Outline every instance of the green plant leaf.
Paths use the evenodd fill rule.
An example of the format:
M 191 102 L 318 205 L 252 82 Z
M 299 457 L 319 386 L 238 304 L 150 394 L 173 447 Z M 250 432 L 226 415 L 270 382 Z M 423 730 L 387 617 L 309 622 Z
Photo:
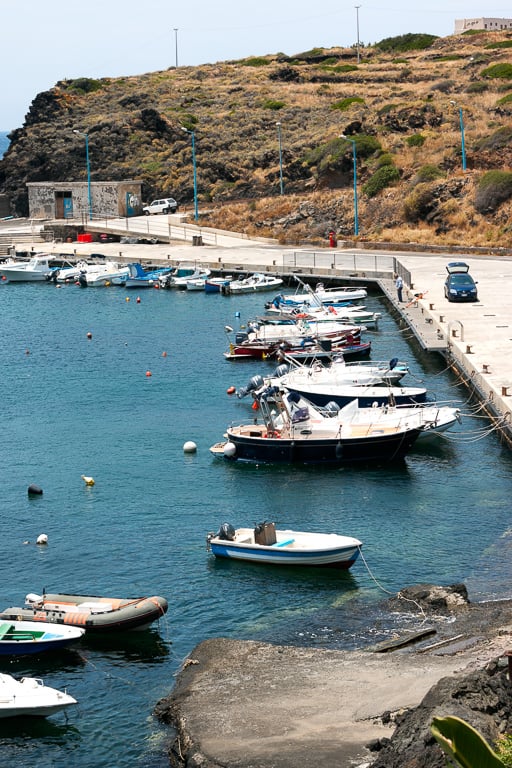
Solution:
M 462 768 L 503 768 L 504 764 L 477 730 L 462 719 L 452 716 L 441 718 L 434 717 L 431 729 L 433 735 L 445 753 L 457 763 Z

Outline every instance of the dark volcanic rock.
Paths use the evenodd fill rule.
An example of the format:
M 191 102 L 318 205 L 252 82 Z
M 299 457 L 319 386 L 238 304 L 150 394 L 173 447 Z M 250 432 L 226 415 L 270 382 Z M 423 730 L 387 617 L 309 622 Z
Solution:
M 468 722 L 480 732 L 492 746 L 500 734 L 509 732 L 512 728 L 512 687 L 507 672 L 499 662 L 492 662 L 485 667 L 462 678 L 443 678 L 428 693 L 419 706 L 395 719 L 397 726 L 391 739 L 383 740 L 372 768 L 444 768 L 446 763 L 444 754 L 431 734 L 431 725 L 434 717 L 456 716 Z M 377 747 L 372 744 L 372 752 Z

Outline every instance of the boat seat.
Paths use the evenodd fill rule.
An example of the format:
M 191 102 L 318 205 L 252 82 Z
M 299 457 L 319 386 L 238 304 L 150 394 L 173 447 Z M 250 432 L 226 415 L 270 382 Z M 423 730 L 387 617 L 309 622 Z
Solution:
M 295 539 L 292 538 L 281 542 L 277 542 L 272 545 L 272 546 L 277 547 L 284 547 L 294 543 Z
M 3 623 L 1 624 L 0 625 L 0 638 L 1 640 L 4 636 L 4 635 L 8 634 L 11 629 L 12 625 L 9 623 Z

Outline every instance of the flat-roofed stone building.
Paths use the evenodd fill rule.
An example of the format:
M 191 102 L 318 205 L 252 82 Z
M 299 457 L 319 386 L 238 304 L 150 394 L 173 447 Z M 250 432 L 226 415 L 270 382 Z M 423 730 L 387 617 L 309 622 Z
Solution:
M 28 182 L 29 217 L 33 219 L 94 219 L 128 217 L 142 214 L 142 181 L 127 180 L 106 182 L 96 181 L 90 183 L 84 182 Z
M 512 19 L 508 18 L 502 18 L 480 17 L 481 18 L 463 19 L 455 19 L 455 34 L 461 34 L 466 31 L 473 30 L 498 31 L 508 29 L 512 29 Z

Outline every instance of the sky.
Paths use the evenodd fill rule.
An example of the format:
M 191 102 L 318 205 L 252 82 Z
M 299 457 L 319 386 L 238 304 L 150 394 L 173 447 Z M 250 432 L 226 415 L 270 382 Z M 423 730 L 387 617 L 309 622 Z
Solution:
M 369 2 L 362 0 L 258 0 L 249 4 L 248 0 L 173 0 L 85 0 L 68 3 L 58 0 L 25 0 L 21 3 L 0 0 L 0 27 L 3 33 L 0 48 L 0 70 L 3 84 L 0 105 L 0 132 L 22 127 L 31 103 L 38 93 L 49 90 L 60 80 L 81 77 L 101 78 L 143 74 L 176 66 L 189 66 L 281 52 L 290 56 L 316 47 L 351 46 L 358 41 L 368 44 L 406 33 L 428 33 L 443 37 L 453 34 L 455 18 L 512 17 L 512 9 L 502 0 L 495 7 L 471 0 L 389 0 Z

